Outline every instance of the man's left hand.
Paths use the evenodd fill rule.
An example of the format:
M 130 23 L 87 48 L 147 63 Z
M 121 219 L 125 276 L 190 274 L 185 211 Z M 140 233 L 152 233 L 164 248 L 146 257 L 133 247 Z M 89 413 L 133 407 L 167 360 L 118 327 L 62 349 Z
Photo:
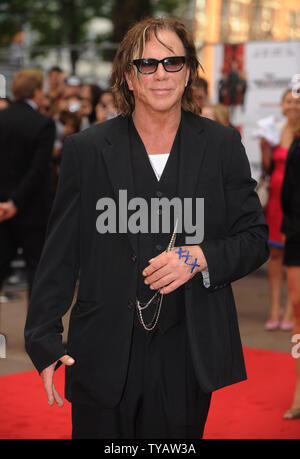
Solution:
M 199 272 L 207 269 L 207 263 L 202 250 L 199 246 L 195 245 L 196 246 L 187 246 L 175 247 L 169 252 L 164 252 L 149 261 L 149 265 L 144 269 L 143 274 L 145 278 L 145 282 L 151 289 L 155 290 L 160 289 L 160 293 L 167 294 L 175 290 L 193 277 Z
M 8 201 L 6 202 L 0 202 L 0 222 L 12 218 L 16 214 L 18 209 L 12 201 Z

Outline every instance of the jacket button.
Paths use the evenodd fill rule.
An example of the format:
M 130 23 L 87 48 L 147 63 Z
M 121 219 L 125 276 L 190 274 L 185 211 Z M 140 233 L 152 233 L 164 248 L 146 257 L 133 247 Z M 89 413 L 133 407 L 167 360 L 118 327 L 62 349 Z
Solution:
M 136 262 L 137 258 L 138 257 L 134 254 L 132 254 L 131 256 L 131 260 L 134 264 Z
M 156 246 L 156 250 L 161 251 L 162 250 L 162 246 L 158 244 Z
M 161 197 L 163 196 L 163 193 L 160 191 L 156 191 L 156 196 L 160 198 Z

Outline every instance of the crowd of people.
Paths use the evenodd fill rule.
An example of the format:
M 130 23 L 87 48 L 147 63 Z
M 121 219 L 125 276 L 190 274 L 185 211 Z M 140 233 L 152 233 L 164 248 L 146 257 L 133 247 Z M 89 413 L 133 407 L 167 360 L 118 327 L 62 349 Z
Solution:
M 110 89 L 105 89 L 96 84 L 86 84 L 79 78 L 73 75 L 69 76 L 59 67 L 55 66 L 50 69 L 47 74 L 47 78 L 43 87 L 43 94 L 38 107 L 40 113 L 55 120 L 56 131 L 52 159 L 56 180 L 61 159 L 61 155 L 63 143 L 66 137 L 87 128 L 94 123 L 99 123 L 116 116 L 116 111 L 114 101 L 114 97 Z M 8 98 L 0 100 L 0 110 L 6 108 L 12 104 L 12 100 Z
M 24 143 L 24 151 L 34 147 L 36 139 L 29 140 L 25 130 L 22 137 L 14 139 L 23 130 L 17 127 L 23 125 L 27 115 L 25 110 L 19 119 L 15 111 L 15 126 L 11 123 L 8 131 L 5 122 L 5 112 L 17 102 L 26 103 L 38 111 L 39 115 L 50 120 L 47 142 L 43 155 L 51 164 L 51 187 L 53 200 L 56 191 L 64 141 L 70 135 L 83 130 L 96 123 L 101 123 L 118 115 L 115 104 L 114 95 L 110 88 L 102 88 L 96 84 L 87 84 L 74 75 L 68 75 L 59 67 L 52 67 L 47 74 L 46 84 L 36 83 L 38 79 L 34 73 L 19 72 L 16 78 L 21 78 L 25 96 L 17 97 L 16 84 L 12 86 L 15 100 L 8 98 L 0 98 L 0 138 L 4 154 L 0 154 L 1 178 L 6 176 L 6 180 L 1 180 L 0 190 L 0 244 L 2 252 L 6 254 L 2 259 L 0 273 L 0 288 L 8 275 L 8 266 L 16 252 L 19 243 L 23 246 L 26 263 L 32 270 L 32 279 L 41 251 L 46 219 L 29 224 L 31 236 L 31 243 L 24 246 L 20 230 L 12 227 L 9 220 L 18 213 L 27 212 L 27 206 L 17 194 L 13 195 L 14 186 L 26 194 L 31 185 L 24 184 L 24 171 L 29 168 L 27 163 L 18 171 L 5 169 L 11 166 L 10 160 L 2 158 L 8 153 L 5 146 L 7 141 L 15 147 L 19 140 Z M 267 330 L 293 330 L 294 334 L 300 333 L 300 184 L 300 98 L 295 98 L 290 89 L 283 94 L 281 105 L 286 121 L 281 127 L 278 142 L 275 146 L 261 137 L 262 164 L 265 175 L 269 177 L 269 199 L 264 211 L 269 228 L 270 257 L 268 265 L 270 292 L 270 315 L 265 326 Z M 193 95 L 200 114 L 227 126 L 232 126 L 228 107 L 222 104 L 209 104 L 207 81 L 201 77 L 194 82 Z M 292 406 L 285 415 L 287 419 L 300 418 L 300 358 L 297 363 L 298 381 Z M 281 302 L 285 266 L 288 274 L 288 299 L 283 310 Z M 45 161 L 39 164 L 36 170 L 42 180 L 47 166 Z M 36 117 L 31 122 L 36 124 L 41 123 L 41 129 L 37 135 L 42 137 L 46 124 Z M 41 182 L 32 188 L 34 193 L 41 193 Z M 36 176 L 30 172 L 26 179 L 34 181 Z M 43 228 L 39 238 L 33 228 Z M 19 225 L 22 230 L 28 223 L 20 220 Z M 32 246 L 39 240 L 38 249 L 33 251 Z M 8 243 L 13 232 L 14 242 Z M 33 206 L 31 198 L 28 205 Z

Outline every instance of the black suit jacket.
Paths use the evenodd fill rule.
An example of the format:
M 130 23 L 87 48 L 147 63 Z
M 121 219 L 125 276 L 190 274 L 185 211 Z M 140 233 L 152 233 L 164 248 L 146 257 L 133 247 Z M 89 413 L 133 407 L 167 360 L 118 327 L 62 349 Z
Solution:
M 96 201 L 102 197 L 117 197 L 119 190 L 128 190 L 128 199 L 133 197 L 133 179 L 130 166 L 127 118 L 120 116 L 67 138 L 65 143 L 58 189 L 49 221 L 47 236 L 34 284 L 25 332 L 26 349 L 39 372 L 65 353 L 61 339 L 62 325 L 61 318 L 70 307 L 77 278 L 80 271 L 77 301 L 71 313 L 67 352 L 76 359 L 75 366 L 66 369 L 66 396 L 70 401 L 82 403 L 100 403 L 108 408 L 116 405 L 120 399 L 127 372 L 137 284 L 137 240 L 135 234 L 98 234 L 95 221 L 100 212 L 96 210 Z M 211 284 L 209 288 L 204 287 L 201 274 L 195 276 L 185 284 L 185 305 L 187 326 L 192 356 L 199 383 L 204 391 L 209 392 L 244 379 L 246 375 L 233 294 L 230 284 L 259 267 L 268 257 L 268 230 L 255 189 L 256 182 L 251 178 L 249 164 L 237 131 L 183 110 L 181 141 L 183 146 L 178 192 L 179 197 L 205 197 L 205 238 L 201 245 L 207 260 Z M 171 320 L 165 325 L 164 334 L 173 325 Z
M 14 103 L 7 109 L 0 111 L 0 201 L 13 200 L 18 208 L 18 212 L 12 220 L 26 225 L 46 225 L 48 219 L 51 202 L 51 185 L 50 181 L 51 173 L 51 159 L 55 135 L 55 125 L 53 120 L 44 116 L 25 102 L 19 101 Z

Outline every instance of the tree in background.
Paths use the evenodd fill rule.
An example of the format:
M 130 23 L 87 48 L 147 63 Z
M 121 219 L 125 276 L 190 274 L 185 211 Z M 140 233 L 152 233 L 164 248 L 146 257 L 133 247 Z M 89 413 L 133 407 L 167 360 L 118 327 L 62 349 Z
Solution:
M 79 57 L 78 49 L 74 46 L 85 42 L 87 33 L 87 26 L 90 20 L 97 16 L 103 16 L 103 6 L 106 1 L 100 0 L 1 0 L 0 7 L 0 43 L 4 44 L 9 44 L 15 33 L 21 30 L 28 24 L 31 30 L 36 32 L 37 38 L 35 42 L 35 46 L 70 46 L 70 54 L 71 66 L 74 73 L 76 68 L 76 63 Z
M 112 3 L 112 13 L 111 18 L 113 22 L 113 28 L 112 41 L 119 43 L 129 28 L 136 22 L 146 17 L 154 16 L 160 13 L 170 15 L 174 14 L 180 4 L 189 3 L 185 0 L 114 0 Z
M 45 46 L 49 47 L 68 46 L 70 50 L 70 57 L 72 72 L 76 73 L 76 64 L 79 58 L 79 45 L 86 44 L 89 22 L 97 17 L 110 19 L 114 27 L 110 36 L 101 37 L 118 44 L 130 26 L 140 19 L 160 13 L 170 15 L 174 14 L 178 6 L 188 2 L 190 0 L 0 0 L 0 45 L 9 45 L 16 33 L 28 25 L 32 31 L 36 33 L 35 47 Z

